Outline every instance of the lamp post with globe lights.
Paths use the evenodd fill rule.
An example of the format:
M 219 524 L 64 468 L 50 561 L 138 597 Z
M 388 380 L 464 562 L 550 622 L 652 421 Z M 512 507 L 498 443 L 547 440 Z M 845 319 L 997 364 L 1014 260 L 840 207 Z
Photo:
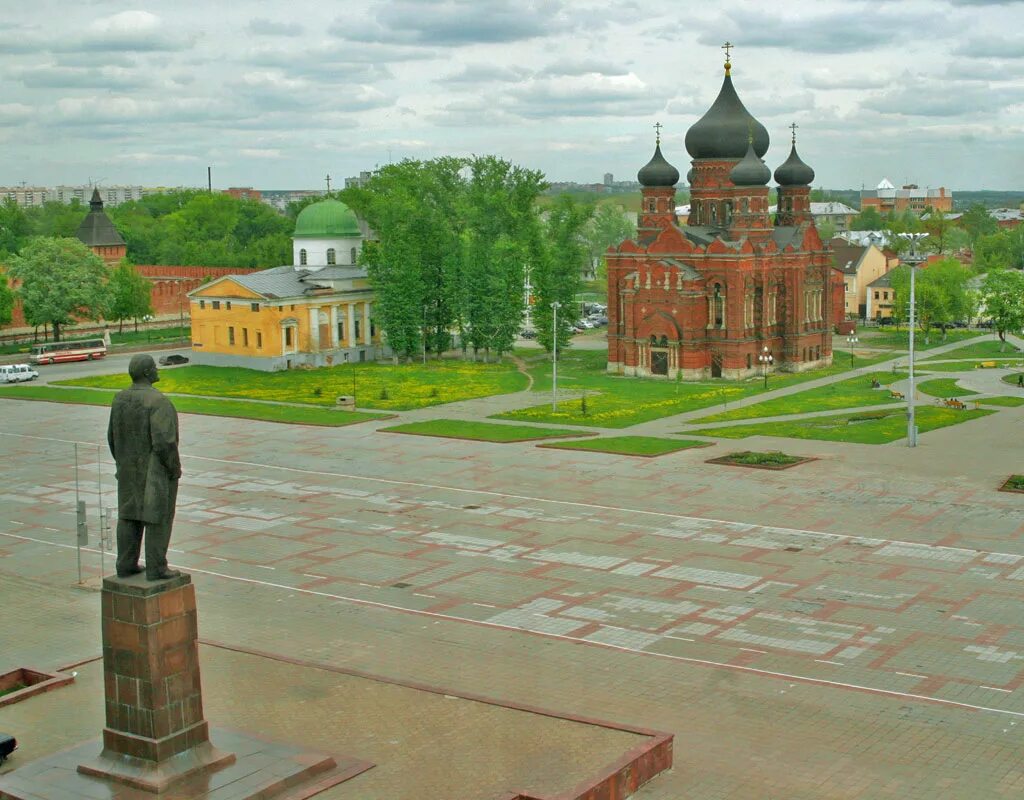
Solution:
M 847 337 L 846 341 L 847 341 L 850 351 L 850 355 L 851 371 L 854 367 L 854 357 L 853 346 L 859 342 L 859 338 L 853 333 L 850 333 Z
M 770 352 L 768 346 L 766 345 L 758 356 L 758 361 L 763 365 L 764 385 L 766 391 L 768 387 L 768 369 L 774 361 L 774 357 Z
M 558 334 L 557 319 L 557 314 L 558 310 L 561 306 L 561 302 L 555 301 L 551 305 L 553 315 L 552 328 L 552 410 L 557 412 L 557 357 L 558 343 L 557 338 Z

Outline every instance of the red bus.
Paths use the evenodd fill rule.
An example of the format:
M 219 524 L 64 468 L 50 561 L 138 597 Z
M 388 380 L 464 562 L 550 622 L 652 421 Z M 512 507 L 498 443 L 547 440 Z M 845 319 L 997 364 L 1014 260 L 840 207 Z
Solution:
M 92 360 L 106 356 L 107 349 L 103 339 L 86 340 L 68 341 L 34 345 L 31 351 L 30 359 L 33 364 L 50 364 L 67 361 Z

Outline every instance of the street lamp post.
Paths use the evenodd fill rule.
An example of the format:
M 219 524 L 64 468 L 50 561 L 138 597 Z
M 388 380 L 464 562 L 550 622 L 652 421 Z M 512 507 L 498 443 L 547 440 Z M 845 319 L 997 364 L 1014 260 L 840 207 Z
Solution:
M 907 438 L 909 447 L 916 447 L 917 431 L 915 415 L 915 395 L 914 376 L 916 308 L 915 303 L 915 273 L 919 261 L 916 250 L 917 242 L 929 235 L 925 233 L 900 233 L 899 236 L 909 241 L 910 251 L 909 257 L 903 259 L 910 267 L 909 329 L 909 344 L 908 367 L 909 378 L 907 395 L 908 407 L 907 417 L 908 421 Z
M 557 336 L 558 332 L 557 323 L 557 314 L 558 310 L 561 306 L 560 302 L 556 301 L 551 303 L 552 313 L 553 311 L 552 337 L 552 410 L 557 412 L 557 353 L 558 345 Z
M 851 371 L 854 367 L 854 357 L 853 346 L 859 342 L 859 338 L 853 333 L 850 333 L 847 337 L 847 341 L 850 351 L 850 355 Z
M 143 318 L 144 326 L 146 327 L 147 339 L 148 344 L 151 340 L 151 333 L 150 324 L 155 318 L 151 315 L 145 315 Z
M 768 387 L 768 370 L 770 366 L 774 361 L 773 355 L 769 352 L 769 348 L 766 344 L 763 348 L 762 353 L 758 355 L 758 361 L 763 365 L 764 385 L 766 391 Z
M 424 306 L 423 311 L 423 320 L 422 343 L 422 362 L 425 367 L 426 364 L 426 351 L 427 329 L 427 306 Z

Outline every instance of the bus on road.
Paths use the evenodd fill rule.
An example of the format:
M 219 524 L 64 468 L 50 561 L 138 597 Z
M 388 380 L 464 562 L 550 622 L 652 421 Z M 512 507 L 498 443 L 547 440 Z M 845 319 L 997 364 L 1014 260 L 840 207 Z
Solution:
M 92 360 L 104 357 L 108 351 L 102 338 L 85 340 L 68 341 L 34 345 L 31 351 L 30 359 L 33 364 L 52 364 L 61 362 L 83 360 Z

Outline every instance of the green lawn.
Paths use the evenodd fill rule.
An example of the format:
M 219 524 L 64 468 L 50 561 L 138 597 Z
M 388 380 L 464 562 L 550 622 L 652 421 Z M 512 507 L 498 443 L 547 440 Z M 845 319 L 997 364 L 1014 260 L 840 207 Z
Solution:
M 447 419 L 437 419 L 421 422 L 411 423 L 378 429 L 383 432 L 399 433 L 500 443 L 510 443 L 560 437 L 573 437 L 594 435 L 576 430 L 547 428 Z
M 916 387 L 918 391 L 929 396 L 945 398 L 978 394 L 977 392 L 957 386 L 957 379 L 953 378 L 939 378 L 925 381 L 917 384 Z
M 984 368 L 980 366 L 981 360 L 974 361 L 952 361 L 947 363 L 926 361 L 916 362 L 915 369 L 924 372 L 952 372 L 971 371 Z M 1024 365 L 1024 361 L 1019 357 L 1015 359 L 993 359 L 1000 368 L 1010 368 L 1015 366 Z
M 905 328 L 897 332 L 891 330 L 883 332 L 873 330 L 857 332 L 861 345 L 868 348 L 890 348 L 898 350 L 909 350 L 909 333 Z M 932 328 L 926 343 L 924 334 L 918 329 L 915 333 L 915 350 L 926 350 L 954 342 L 989 335 L 982 333 L 961 329 L 949 329 L 944 340 L 940 330 Z M 836 342 L 842 338 L 837 336 Z
M 560 392 L 586 393 L 586 414 L 581 396 L 559 400 L 557 412 L 552 410 L 550 402 L 495 415 L 494 418 L 561 424 L 574 424 L 613 428 L 623 428 L 644 422 L 693 410 L 715 406 L 764 392 L 764 382 L 759 376 L 742 382 L 714 380 L 696 382 L 656 380 L 609 375 L 605 370 L 607 359 L 605 351 L 567 351 L 562 352 L 558 367 L 558 385 Z M 769 390 L 850 371 L 847 353 L 829 368 L 801 373 L 781 373 L 769 377 Z M 534 378 L 534 391 L 551 393 L 551 370 L 550 357 L 535 350 L 519 350 Z
M 337 427 L 375 419 L 386 418 L 390 415 L 361 412 L 337 411 L 325 408 L 278 405 L 240 400 L 225 400 L 191 397 L 175 397 L 172 402 L 180 413 L 241 418 L 275 422 Z M 0 398 L 34 400 L 90 405 L 109 406 L 116 392 L 90 389 L 61 388 L 42 385 L 30 386 L 0 387 Z
M 940 355 L 932 356 L 926 360 L 945 359 L 996 358 L 1002 357 L 1011 359 L 1017 351 L 1015 347 L 1009 343 L 1004 344 L 997 339 L 985 339 L 987 340 L 972 343 Z
M 396 366 L 379 362 L 306 370 L 291 370 L 272 373 L 234 367 L 191 366 L 162 371 L 159 389 L 169 393 L 265 400 L 333 406 L 337 395 L 356 395 L 357 407 L 391 410 L 411 409 L 518 391 L 526 388 L 527 380 L 510 361 L 493 364 L 474 363 L 457 360 L 430 361 L 426 366 L 414 364 Z M 63 385 L 122 388 L 131 382 L 126 374 L 86 377 L 59 382 Z
M 908 376 L 903 373 L 875 372 L 805 391 L 701 418 L 698 423 L 718 422 L 786 415 L 897 402 L 885 387 Z M 883 389 L 871 389 L 872 378 L 878 380 Z
M 543 448 L 575 450 L 583 450 L 624 455 L 654 457 L 696 447 L 706 447 L 710 443 L 693 440 L 680 440 L 641 436 L 623 436 L 619 437 L 594 438 L 578 441 L 555 442 L 538 445 Z
M 1020 377 L 1018 377 L 1024 373 L 1011 373 L 1002 377 L 1002 381 L 1013 386 L 1019 386 Z
M 983 405 L 990 405 L 1010 407 L 1015 407 L 1024 405 L 1024 397 L 999 396 L 981 399 L 977 401 Z
M 905 410 L 901 408 L 890 411 L 873 411 L 813 418 L 783 422 L 759 423 L 698 430 L 688 430 L 684 434 L 737 439 L 753 436 L 765 436 L 871 444 L 883 444 L 905 438 L 907 425 Z M 916 422 L 921 433 L 956 424 L 997 412 L 990 410 L 958 410 L 936 407 L 919 407 L 916 412 Z

